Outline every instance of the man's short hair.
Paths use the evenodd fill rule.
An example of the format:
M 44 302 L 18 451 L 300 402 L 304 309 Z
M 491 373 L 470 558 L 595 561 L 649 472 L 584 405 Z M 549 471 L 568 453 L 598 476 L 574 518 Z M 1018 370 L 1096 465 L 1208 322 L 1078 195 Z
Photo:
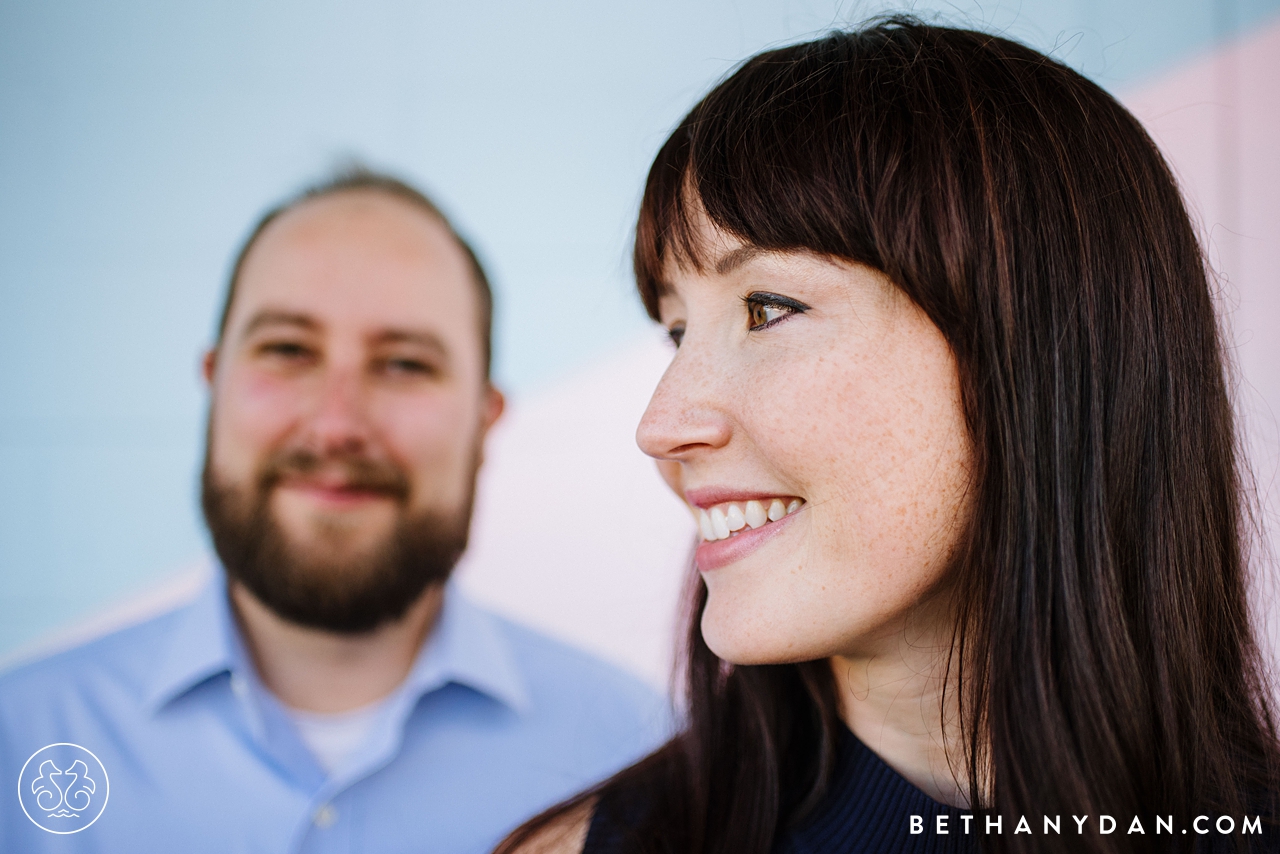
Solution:
M 352 190 L 372 190 L 406 201 L 424 211 L 443 225 L 467 260 L 476 290 L 485 377 L 489 376 L 492 354 L 492 331 L 493 299 L 491 285 L 474 249 L 457 231 L 433 201 L 422 192 L 399 178 L 361 166 L 352 166 L 341 170 L 327 179 L 309 186 L 272 208 L 260 218 L 239 250 L 229 279 L 224 302 L 221 310 L 216 342 L 220 345 L 223 339 L 242 268 L 249 253 L 263 232 L 275 219 L 306 202 Z

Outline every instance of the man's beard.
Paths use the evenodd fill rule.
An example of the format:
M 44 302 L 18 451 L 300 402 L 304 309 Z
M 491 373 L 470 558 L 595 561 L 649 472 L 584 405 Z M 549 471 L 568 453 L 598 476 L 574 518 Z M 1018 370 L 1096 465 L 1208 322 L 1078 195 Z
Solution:
M 465 501 L 452 513 L 425 511 L 410 515 L 406 510 L 411 492 L 408 478 L 394 465 L 353 456 L 320 456 L 304 449 L 272 454 L 249 487 L 221 482 L 211 465 L 211 451 L 207 450 L 202 477 L 202 506 L 216 551 L 230 579 L 241 582 L 254 596 L 277 615 L 298 625 L 346 634 L 364 633 L 402 617 L 428 586 L 445 582 L 466 547 L 479 457 L 477 448 L 467 484 Z M 339 522 L 317 523 L 317 535 L 305 547 L 292 542 L 272 512 L 270 502 L 275 486 L 289 475 L 302 475 L 338 464 L 345 472 L 345 487 L 380 494 L 395 502 L 401 511 L 393 532 L 363 552 L 344 558 L 336 546 L 343 533 Z M 335 547 L 326 549 L 326 539 L 335 541 Z

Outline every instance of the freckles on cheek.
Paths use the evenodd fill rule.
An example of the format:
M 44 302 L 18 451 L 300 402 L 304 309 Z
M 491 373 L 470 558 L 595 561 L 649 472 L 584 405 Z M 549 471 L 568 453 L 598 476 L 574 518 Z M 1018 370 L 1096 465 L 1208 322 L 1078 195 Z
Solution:
M 850 377 L 847 367 L 842 369 L 833 357 L 820 357 L 772 375 L 768 379 L 744 390 L 765 444 L 790 458 L 805 471 L 830 473 L 833 464 L 845 465 L 848 457 L 859 455 L 866 442 L 867 395 L 858 382 Z

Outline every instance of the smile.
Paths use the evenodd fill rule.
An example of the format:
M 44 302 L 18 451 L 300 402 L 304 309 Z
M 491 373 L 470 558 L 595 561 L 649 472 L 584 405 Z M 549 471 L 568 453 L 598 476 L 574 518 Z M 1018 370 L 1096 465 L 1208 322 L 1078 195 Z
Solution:
M 390 498 L 385 491 L 374 490 L 351 484 L 298 479 L 299 480 L 286 480 L 280 483 L 278 488 L 304 495 L 324 506 L 335 509 L 355 508 L 372 502 L 386 500 Z
M 741 502 L 724 502 L 705 509 L 697 507 L 696 515 L 701 536 L 704 542 L 712 542 L 737 536 L 740 532 L 763 528 L 779 521 L 799 510 L 805 503 L 803 499 L 792 497 L 775 497 L 771 499 L 752 500 Z

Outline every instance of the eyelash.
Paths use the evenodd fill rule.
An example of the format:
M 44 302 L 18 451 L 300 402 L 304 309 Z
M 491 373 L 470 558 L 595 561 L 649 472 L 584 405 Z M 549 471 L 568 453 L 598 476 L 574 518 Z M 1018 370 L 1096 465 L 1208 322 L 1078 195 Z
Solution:
M 769 328 L 794 315 L 806 312 L 810 307 L 796 300 L 776 294 L 765 292 L 754 292 L 744 297 L 743 301 L 747 309 L 749 320 L 753 321 L 757 320 L 757 311 L 764 317 L 764 310 L 768 308 L 783 309 L 786 313 L 771 319 L 767 318 L 759 322 L 754 322 L 749 327 L 749 331 L 760 331 Z
M 767 292 L 754 292 L 742 298 L 747 310 L 749 320 L 754 320 L 756 311 L 772 308 L 785 310 L 786 314 L 749 325 L 748 331 L 760 331 L 769 328 L 794 315 L 806 312 L 811 307 L 791 298 Z M 676 347 L 680 346 L 685 330 L 684 324 L 677 324 L 667 330 L 667 335 Z

